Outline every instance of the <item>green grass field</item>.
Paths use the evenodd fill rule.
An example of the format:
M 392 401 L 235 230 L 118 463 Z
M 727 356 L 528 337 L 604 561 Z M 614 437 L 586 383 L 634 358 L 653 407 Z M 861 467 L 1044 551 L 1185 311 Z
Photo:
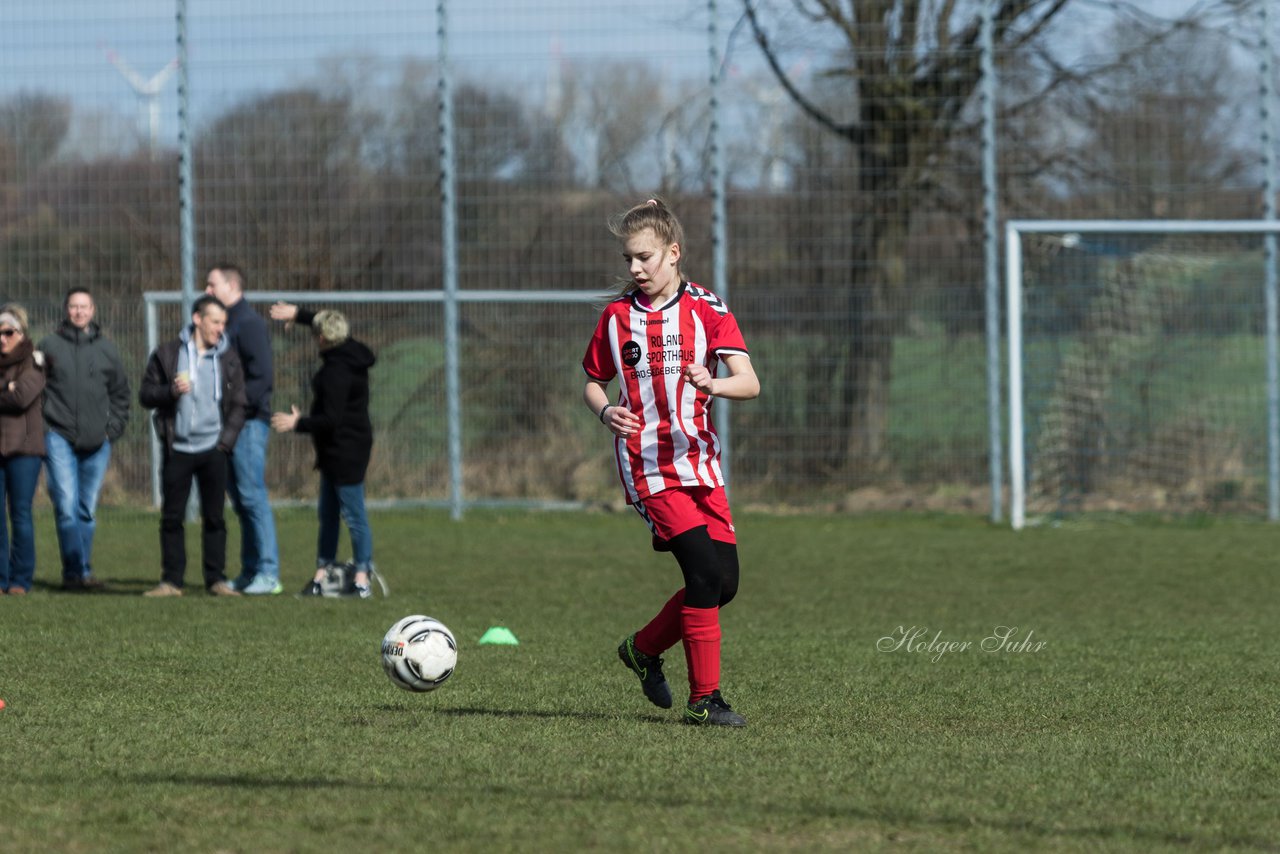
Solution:
M 43 587 L 24 600 L 0 596 L 0 792 L 0 849 L 7 851 L 569 851 L 1134 850 L 1275 849 L 1280 843 L 1280 760 L 1276 737 L 1275 618 L 1280 609 L 1279 529 L 1259 523 L 1193 520 L 1176 524 L 1103 522 L 1012 533 L 972 518 L 930 517 L 741 516 L 744 576 L 740 597 L 724 614 L 724 692 L 751 723 L 742 732 L 695 729 L 647 703 L 613 651 L 678 585 L 674 560 L 648 551 L 643 526 L 627 515 L 473 513 L 459 524 L 436 512 L 375 513 L 376 555 L 392 587 L 391 598 L 371 601 L 215 600 L 196 591 L 179 601 L 136 596 L 157 579 L 156 517 L 134 513 L 105 516 L 99 530 L 98 565 L 114 591 L 79 597 Z M 460 638 L 460 663 L 453 679 L 433 695 L 395 689 L 378 666 L 380 636 L 397 618 L 417 611 L 437 616 Z M 279 516 L 289 595 L 309 574 L 314 528 L 308 511 Z M 475 644 L 488 626 L 506 625 L 520 638 L 517 648 Z M 40 525 L 41 581 L 54 581 L 52 525 Z M 684 657 L 674 649 L 666 668 L 677 692 L 684 686 Z M 1019 649 L 982 650 L 1004 625 Z M 914 628 L 923 629 L 910 651 L 894 644 Z

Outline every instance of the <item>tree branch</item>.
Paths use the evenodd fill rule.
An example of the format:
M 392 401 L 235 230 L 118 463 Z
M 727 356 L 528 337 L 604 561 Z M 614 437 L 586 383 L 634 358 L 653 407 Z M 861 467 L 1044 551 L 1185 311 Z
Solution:
M 845 124 L 837 121 L 802 92 L 782 67 L 776 52 L 772 49 L 768 37 L 760 23 L 754 3 L 750 0 L 743 0 L 744 10 L 755 40 L 775 77 L 791 99 L 804 113 L 832 133 L 856 143 L 861 141 L 861 127 L 856 123 Z M 821 0 L 825 5 L 829 0 Z

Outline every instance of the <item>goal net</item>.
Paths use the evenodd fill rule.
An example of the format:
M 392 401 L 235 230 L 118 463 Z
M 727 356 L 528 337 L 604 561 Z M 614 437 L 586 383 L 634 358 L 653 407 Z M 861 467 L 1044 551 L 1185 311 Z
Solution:
M 1267 506 L 1269 413 L 1266 291 L 1268 244 L 1274 245 L 1276 225 L 1262 222 L 1014 222 L 1007 229 L 1010 350 L 1010 444 L 1011 516 L 1015 528 L 1030 520 L 1086 512 L 1181 513 L 1264 510 Z

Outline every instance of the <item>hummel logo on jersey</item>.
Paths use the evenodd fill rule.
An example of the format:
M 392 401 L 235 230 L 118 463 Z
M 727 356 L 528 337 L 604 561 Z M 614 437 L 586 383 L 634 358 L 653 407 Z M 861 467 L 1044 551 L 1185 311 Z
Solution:
M 704 301 L 720 315 L 727 315 L 729 311 L 723 300 L 706 290 L 696 286 L 690 285 L 688 288 L 688 292 L 692 298 Z

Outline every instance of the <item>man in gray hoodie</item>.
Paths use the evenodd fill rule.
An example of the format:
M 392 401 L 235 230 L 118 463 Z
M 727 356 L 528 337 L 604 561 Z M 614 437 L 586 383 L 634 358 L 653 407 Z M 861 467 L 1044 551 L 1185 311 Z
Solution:
M 92 592 L 105 586 L 92 573 L 92 548 L 96 525 L 96 504 L 110 460 L 112 444 L 123 434 L 130 412 L 130 386 L 118 350 L 95 321 L 96 307 L 88 288 L 73 287 L 64 298 L 64 319 L 54 333 L 43 338 L 38 347 L 46 355 L 46 384 L 42 411 L 46 427 L 46 483 L 54 511 L 62 566 L 63 590 Z
M 140 403 L 153 411 L 155 430 L 163 445 L 161 531 L 162 580 L 159 585 L 143 595 L 151 597 L 182 596 L 186 559 L 183 519 L 193 476 L 198 486 L 202 521 L 202 566 L 205 586 L 210 595 L 240 596 L 227 581 L 225 573 L 226 528 L 223 507 L 226 499 L 227 461 L 245 420 L 246 404 L 244 373 L 238 356 L 223 334 L 228 313 L 222 303 L 212 296 L 203 296 L 194 303 L 191 325 L 183 329 L 179 337 L 159 346 L 148 361 L 140 390 Z

